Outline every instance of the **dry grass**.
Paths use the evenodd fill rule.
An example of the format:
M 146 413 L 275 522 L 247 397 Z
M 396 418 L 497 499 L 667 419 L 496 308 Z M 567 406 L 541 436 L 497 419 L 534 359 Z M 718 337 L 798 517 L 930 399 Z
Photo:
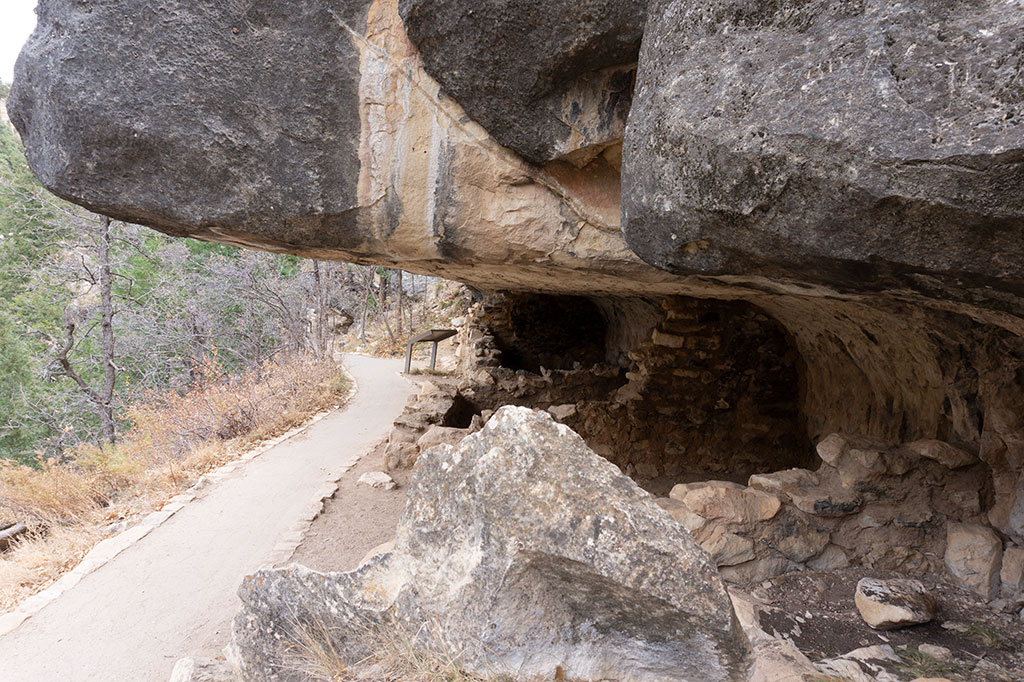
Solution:
M 346 664 L 346 657 L 336 648 L 328 628 L 322 622 L 310 624 L 294 624 L 296 641 L 291 642 L 292 654 L 287 662 L 288 666 L 303 673 L 315 682 L 387 682 L 398 680 L 405 682 L 512 682 L 513 678 L 508 675 L 478 674 L 467 671 L 461 656 L 443 644 L 444 639 L 437 626 L 411 632 L 400 623 L 368 624 L 363 626 L 362 644 L 372 652 L 368 657 L 351 665 Z
M 0 521 L 27 521 L 30 531 L 0 558 L 0 613 L 14 607 L 25 598 L 46 587 L 79 562 L 89 549 L 106 534 L 106 527 L 121 520 L 130 520 L 162 506 L 167 500 L 193 484 L 203 474 L 236 457 L 260 441 L 283 433 L 336 403 L 350 388 L 350 380 L 335 363 L 298 356 L 283 359 L 231 380 L 219 379 L 215 365 L 207 368 L 208 382 L 184 395 L 150 395 L 144 404 L 129 409 L 130 428 L 114 447 L 83 446 L 68 454 L 64 463 L 49 459 L 35 468 L 0 461 Z

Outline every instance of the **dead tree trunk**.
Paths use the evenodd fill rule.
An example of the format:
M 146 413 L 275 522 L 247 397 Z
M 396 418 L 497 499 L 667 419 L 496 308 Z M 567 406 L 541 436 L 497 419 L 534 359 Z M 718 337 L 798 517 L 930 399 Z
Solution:
M 101 441 L 112 444 L 116 441 L 113 400 L 118 369 L 115 363 L 115 339 L 112 321 L 114 313 L 112 285 L 111 242 L 111 220 L 103 216 L 96 242 L 96 253 L 98 264 L 98 276 L 94 281 L 100 288 L 101 359 L 103 371 L 103 378 L 99 390 L 90 386 L 76 370 L 68 356 L 75 345 L 76 322 L 69 317 L 65 324 L 65 343 L 58 352 L 56 360 L 61 369 L 60 374 L 71 379 L 95 406 L 100 422 Z

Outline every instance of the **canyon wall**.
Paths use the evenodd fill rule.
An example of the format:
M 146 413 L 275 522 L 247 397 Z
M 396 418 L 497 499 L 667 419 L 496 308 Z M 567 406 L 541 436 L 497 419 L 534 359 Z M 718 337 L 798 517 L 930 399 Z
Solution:
M 537 377 L 585 346 L 592 351 L 576 361 L 609 363 L 639 392 L 638 405 L 695 433 L 706 423 L 721 432 L 756 422 L 767 400 L 782 407 L 762 424 L 771 433 L 752 454 L 742 437 L 715 445 L 735 452 L 703 455 L 707 461 L 803 465 L 824 436 L 841 431 L 902 443 L 928 438 L 952 442 L 988 464 L 993 488 L 983 511 L 1008 542 L 1024 543 L 1024 109 L 1024 16 L 1011 2 L 922 0 L 894 7 L 885 2 L 770 4 L 709 2 L 377 0 L 195 3 L 145 0 L 40 1 L 38 26 L 18 62 L 9 108 L 35 172 L 54 193 L 96 211 L 173 234 L 316 257 L 392 266 L 464 281 L 484 291 L 536 297 L 524 315 L 555 319 L 566 295 L 596 313 L 600 324 L 563 329 L 562 351 L 520 349 L 520 372 Z M 760 406 L 743 406 L 744 391 L 713 367 L 713 408 L 693 408 L 701 379 L 683 374 L 694 364 L 756 354 L 765 342 L 768 361 L 744 366 L 785 396 L 751 393 Z M 680 322 L 680 310 L 718 313 Z M 720 348 L 696 347 L 714 336 Z

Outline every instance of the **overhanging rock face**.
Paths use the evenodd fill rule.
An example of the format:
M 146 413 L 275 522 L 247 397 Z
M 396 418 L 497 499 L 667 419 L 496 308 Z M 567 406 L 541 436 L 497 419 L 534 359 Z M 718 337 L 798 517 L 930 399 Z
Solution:
M 684 529 L 618 469 L 588 449 L 579 436 L 541 412 L 505 406 L 483 428 L 456 447 L 441 445 L 420 456 L 393 551 L 375 557 L 351 573 L 318 574 L 298 566 L 258 573 L 246 579 L 240 592 L 244 605 L 234 624 L 234 654 L 248 680 L 301 680 L 303 651 L 324 638 L 353 665 L 372 650 L 374 633 L 397 628 L 429 639 L 449 652 L 462 652 L 463 663 L 473 671 L 515 674 L 517 679 L 551 679 L 560 666 L 568 679 L 669 680 L 710 682 L 747 680 L 749 645 L 736 623 L 729 598 L 713 566 Z
M 314 232 L 325 246 L 359 243 L 360 202 L 357 191 L 361 121 L 359 111 L 360 49 L 345 26 L 364 27 L 369 0 L 333 2 L 330 10 L 319 0 L 301 0 L 283 5 L 272 2 L 74 2 L 44 0 L 38 5 L 39 25 L 19 60 L 17 82 L 10 104 L 11 118 L 22 133 L 31 167 L 51 191 L 94 210 L 182 235 L 214 228 L 225 238 L 242 230 L 276 242 L 301 242 Z
M 624 231 L 631 248 L 649 263 L 679 273 L 753 273 L 812 281 L 857 291 L 909 283 L 927 271 L 959 286 L 1019 290 L 1024 271 L 1024 121 L 1021 110 L 1024 81 L 1024 15 L 1018 5 L 1000 0 L 891 3 L 881 0 L 853 3 L 744 4 L 727 1 L 653 0 L 645 34 L 634 102 L 624 148 Z
M 543 163 L 575 151 L 621 140 L 632 97 L 632 80 L 646 16 L 647 0 L 471 0 L 402 0 L 399 4 L 406 29 L 423 56 L 427 71 L 440 82 L 445 91 L 461 103 L 469 115 L 505 145 L 532 162 Z

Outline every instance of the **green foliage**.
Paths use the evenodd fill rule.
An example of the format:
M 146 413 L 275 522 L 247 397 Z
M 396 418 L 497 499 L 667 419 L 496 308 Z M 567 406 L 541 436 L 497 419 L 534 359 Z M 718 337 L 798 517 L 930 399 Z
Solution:
M 357 309 L 384 315 L 371 268 L 331 263 L 320 264 L 318 279 L 309 261 L 290 255 L 264 253 L 189 239 L 174 239 L 140 226 L 112 223 L 108 251 L 103 220 L 48 193 L 30 172 L 19 140 L 10 125 L 0 122 L 0 457 L 36 463 L 40 456 L 61 458 L 82 444 L 99 440 L 101 408 L 77 380 L 96 392 L 103 386 L 106 366 L 101 335 L 101 262 L 110 262 L 115 376 L 113 403 L 115 420 L 122 431 L 129 408 L 156 395 L 184 395 L 226 376 L 249 375 L 279 355 L 312 352 L 323 358 L 328 314 L 311 314 L 322 306 L 354 316 Z M 391 271 L 379 267 L 380 277 L 388 283 Z M 216 366 L 219 376 L 210 376 L 205 368 Z M 68 368 L 58 360 L 65 347 Z

